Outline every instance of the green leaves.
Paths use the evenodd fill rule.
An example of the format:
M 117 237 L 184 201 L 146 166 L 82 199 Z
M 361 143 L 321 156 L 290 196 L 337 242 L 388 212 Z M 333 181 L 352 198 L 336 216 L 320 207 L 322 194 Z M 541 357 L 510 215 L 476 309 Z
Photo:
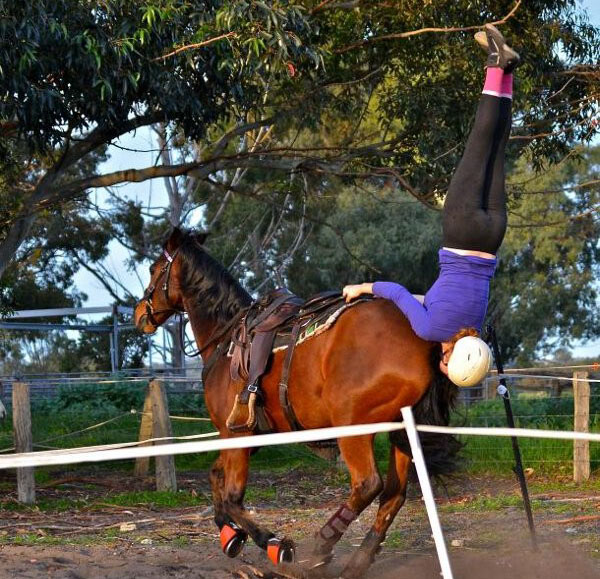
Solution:
M 594 185 L 600 176 L 599 166 L 600 148 L 580 150 L 580 158 L 570 160 L 536 175 L 528 164 L 521 160 L 509 180 L 509 191 L 513 196 L 509 208 L 509 227 L 500 255 L 500 267 L 492 286 L 492 299 L 489 312 L 497 327 L 506 359 L 516 359 L 519 363 L 529 361 L 541 352 L 546 352 L 561 345 L 568 346 L 573 338 L 593 338 L 598 336 L 599 323 L 596 281 L 600 268 L 600 250 L 598 243 L 600 228 L 596 215 L 600 202 L 600 195 Z

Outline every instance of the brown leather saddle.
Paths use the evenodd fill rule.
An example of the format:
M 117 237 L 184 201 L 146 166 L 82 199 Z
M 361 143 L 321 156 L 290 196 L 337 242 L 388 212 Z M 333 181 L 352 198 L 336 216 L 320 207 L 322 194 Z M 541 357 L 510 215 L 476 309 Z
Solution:
M 271 292 L 252 304 L 238 324 L 234 327 L 228 353 L 231 358 L 230 372 L 232 380 L 243 380 L 245 385 L 240 393 L 236 395 L 234 406 L 227 420 L 227 428 L 233 432 L 271 432 L 272 427 L 264 410 L 264 397 L 260 388 L 260 379 L 267 369 L 274 345 L 287 347 L 279 388 L 279 398 L 286 417 L 293 431 L 302 429 L 289 403 L 287 395 L 287 385 L 294 348 L 301 331 L 316 327 L 333 312 L 345 303 L 340 291 L 323 292 L 305 301 L 286 289 L 281 288 Z

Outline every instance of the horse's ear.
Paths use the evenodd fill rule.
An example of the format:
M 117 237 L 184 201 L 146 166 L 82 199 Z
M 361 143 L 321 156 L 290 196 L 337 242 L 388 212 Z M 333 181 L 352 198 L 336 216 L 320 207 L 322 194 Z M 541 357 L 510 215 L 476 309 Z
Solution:
M 205 242 L 209 235 L 208 232 L 202 232 L 194 235 L 194 238 L 199 245 L 204 245 Z
M 178 227 L 174 227 L 171 232 L 167 241 L 165 245 L 165 248 L 172 251 L 178 247 L 179 247 L 182 241 L 183 237 L 183 232 Z

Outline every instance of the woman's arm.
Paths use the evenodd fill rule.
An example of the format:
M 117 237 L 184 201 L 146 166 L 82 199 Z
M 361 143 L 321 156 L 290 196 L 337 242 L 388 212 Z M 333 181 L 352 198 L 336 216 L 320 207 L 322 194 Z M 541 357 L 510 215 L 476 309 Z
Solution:
M 348 302 L 364 294 L 372 294 L 379 297 L 391 300 L 404 314 L 410 322 L 411 326 L 417 335 L 426 340 L 438 340 L 432 335 L 431 328 L 431 323 L 429 313 L 420 300 L 416 298 L 402 285 L 392 282 L 377 282 L 373 283 L 367 283 L 348 285 L 343 288 L 343 295 Z
M 413 329 L 418 336 L 426 340 L 435 340 L 431 330 L 431 322 L 429 313 L 422 303 L 416 298 L 403 286 L 399 284 L 391 282 L 375 282 L 372 286 L 371 290 L 374 295 L 391 300 L 402 311 L 409 321 Z

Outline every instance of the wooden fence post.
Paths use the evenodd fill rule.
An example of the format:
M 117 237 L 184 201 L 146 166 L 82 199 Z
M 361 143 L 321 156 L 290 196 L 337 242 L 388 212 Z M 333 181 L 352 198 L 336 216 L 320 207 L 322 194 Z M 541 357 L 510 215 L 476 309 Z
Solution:
M 141 420 L 139 437 L 138 439 L 140 442 L 152 438 L 153 427 L 152 398 L 149 384 L 146 388 L 146 390 L 142 416 Z M 150 461 L 150 457 L 138 457 L 136 460 L 134 470 L 134 476 L 140 477 L 144 477 L 148 475 Z M 140 446 L 147 446 L 153 443 L 148 443 Z
M 168 403 L 165 387 L 163 383 L 156 380 L 152 380 L 149 385 L 152 407 L 153 438 L 172 437 L 172 430 L 169 416 Z M 156 480 L 156 487 L 158 491 L 167 490 L 175 492 L 177 488 L 174 457 L 171 455 L 167 456 L 159 456 L 155 457 Z M 154 444 L 164 444 L 170 441 L 162 441 Z
M 13 426 L 15 453 L 32 452 L 32 432 L 31 419 L 30 396 L 29 385 L 21 382 L 16 382 L 13 384 L 12 397 Z M 25 504 L 31 504 L 35 503 L 35 488 L 34 467 L 16 468 L 17 478 L 17 484 L 18 500 Z
M 578 432 L 589 432 L 590 396 L 590 389 L 587 372 L 574 372 L 573 376 L 574 404 L 574 430 Z M 590 474 L 590 464 L 589 441 L 585 440 L 574 440 L 574 456 L 573 460 L 574 474 L 574 481 L 578 483 L 589 480 Z

